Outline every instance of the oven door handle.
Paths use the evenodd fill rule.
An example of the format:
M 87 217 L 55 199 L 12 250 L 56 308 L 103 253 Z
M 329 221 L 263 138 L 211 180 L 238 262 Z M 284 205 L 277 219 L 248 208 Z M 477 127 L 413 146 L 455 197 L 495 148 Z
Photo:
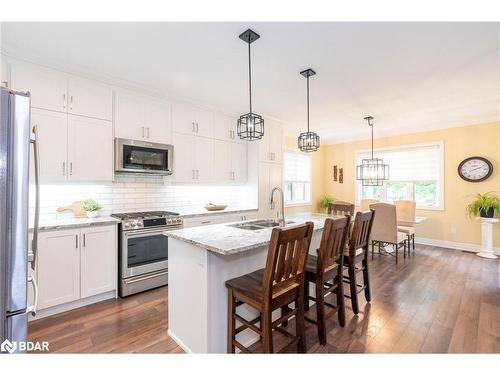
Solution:
M 161 272 L 145 276 L 141 277 L 132 278 L 123 280 L 125 284 L 131 284 L 143 281 L 157 277 L 167 275 L 168 273 L 168 271 L 163 271 L 165 272 Z
M 136 237 L 138 236 L 152 234 L 150 235 L 161 234 L 166 231 L 180 229 L 182 228 L 182 225 L 179 226 L 162 228 L 163 229 L 154 228 L 156 229 L 146 230 L 135 230 L 124 232 L 122 234 L 128 238 Z

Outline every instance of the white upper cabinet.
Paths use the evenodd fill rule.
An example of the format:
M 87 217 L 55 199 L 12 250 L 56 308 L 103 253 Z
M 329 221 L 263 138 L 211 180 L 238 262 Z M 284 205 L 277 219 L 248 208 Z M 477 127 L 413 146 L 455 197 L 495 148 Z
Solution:
M 283 145 L 283 135 L 282 124 L 272 121 L 265 119 L 265 130 L 264 137 L 259 141 L 259 160 L 265 162 L 282 163 Z
M 0 86 L 6 87 L 10 87 L 10 66 L 9 66 L 4 58 L 0 57 Z
M 185 134 L 190 134 L 209 138 L 213 137 L 214 121 L 214 116 L 212 112 L 196 107 L 178 103 L 172 103 L 172 131 Z
M 231 170 L 232 174 L 231 177 L 233 182 L 241 183 L 245 183 L 247 180 L 247 147 L 246 143 L 231 143 Z
M 175 182 L 202 182 L 215 181 L 214 174 L 214 141 L 213 139 L 177 133 L 173 133 L 174 157 L 174 172 L 173 177 Z
M 231 164 L 232 143 L 230 142 L 218 140 L 214 140 L 214 179 L 223 182 L 230 182 L 232 179 L 232 162 Z
M 121 138 L 153 142 L 167 144 L 171 142 L 170 136 L 171 130 L 170 120 L 171 116 L 171 107 L 169 103 L 136 93 L 124 90 L 116 90 L 115 95 L 115 136 Z
M 214 163 L 214 140 L 209 138 L 195 137 L 194 144 L 194 162 L 195 176 L 197 181 L 213 181 Z
M 67 114 L 33 108 L 31 115 L 31 120 L 32 126 L 36 126 L 38 134 L 38 139 L 40 162 L 40 178 L 42 183 L 49 182 L 58 182 L 65 181 L 67 177 Z
M 49 110 L 108 120 L 112 120 L 112 90 L 110 87 L 85 79 L 70 75 L 54 70 L 34 65 L 21 62 L 13 62 L 11 69 L 11 85 L 15 90 L 28 91 L 31 93 L 32 103 L 32 107 Z
M 112 125 L 110 122 L 101 120 L 70 115 L 68 122 L 68 161 L 69 165 L 68 178 L 72 181 L 111 181 L 113 177 L 113 148 Z
M 11 87 L 16 90 L 23 91 L 29 91 L 31 94 L 31 107 L 63 112 L 68 112 L 68 80 L 67 75 L 61 73 L 54 70 L 40 67 L 29 64 L 18 62 L 14 62 L 11 67 Z
M 271 192 L 274 187 L 282 187 L 282 166 L 278 164 L 264 163 L 260 163 L 259 167 L 258 182 L 258 197 L 259 217 L 264 218 L 277 218 L 280 204 L 276 204 L 273 209 L 270 206 L 270 197 Z
M 171 117 L 171 108 L 170 104 L 152 99 L 146 97 L 144 105 L 144 125 L 146 129 L 146 136 L 149 141 L 157 143 L 170 144 L 171 142 L 171 127 L 170 123 Z
M 215 114 L 214 133 L 214 138 L 216 139 L 229 141 L 238 142 L 242 143 L 243 141 L 238 137 L 237 132 L 237 118 L 233 118 L 233 117 L 218 113 Z
M 73 76 L 69 76 L 68 87 L 68 112 L 72 114 L 112 121 L 112 89 L 107 86 L 98 84 L 92 81 Z

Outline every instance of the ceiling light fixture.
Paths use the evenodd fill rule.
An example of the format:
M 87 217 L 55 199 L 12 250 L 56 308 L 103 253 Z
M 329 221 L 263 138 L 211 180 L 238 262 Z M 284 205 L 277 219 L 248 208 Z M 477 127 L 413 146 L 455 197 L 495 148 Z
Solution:
M 374 158 L 373 137 L 373 116 L 369 116 L 364 118 L 367 122 L 371 129 L 371 159 L 363 159 L 361 165 L 356 165 L 356 179 L 362 181 L 362 186 L 382 186 L 384 182 L 389 179 L 389 165 L 383 163 L 383 160 L 378 158 Z
M 318 150 L 320 146 L 320 140 L 319 135 L 315 133 L 310 131 L 310 106 L 309 83 L 309 77 L 315 75 L 316 73 L 315 71 L 309 68 L 299 73 L 306 78 L 307 82 L 307 132 L 300 133 L 298 140 L 298 148 L 303 152 L 313 152 Z
M 241 115 L 237 122 L 237 133 L 240 138 L 248 141 L 259 140 L 264 136 L 264 119 L 259 115 L 252 112 L 252 89 L 251 58 L 251 43 L 260 38 L 260 35 L 256 33 L 253 30 L 249 29 L 239 35 L 239 38 L 248 43 L 248 55 L 249 77 L 249 106 L 250 110 L 248 113 Z

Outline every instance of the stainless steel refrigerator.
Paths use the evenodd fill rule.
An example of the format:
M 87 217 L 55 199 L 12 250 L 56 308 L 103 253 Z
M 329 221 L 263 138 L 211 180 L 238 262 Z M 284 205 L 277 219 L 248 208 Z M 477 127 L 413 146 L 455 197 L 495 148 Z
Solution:
M 30 127 L 30 93 L 16 92 L 0 86 L 0 272 L 0 344 L 8 340 L 16 344 L 2 345 L 3 352 L 22 351 L 22 346 L 17 343 L 27 341 L 27 333 L 28 313 L 36 313 L 37 286 L 33 276 L 28 274 L 28 266 L 35 263 L 38 234 L 39 200 L 38 161 L 38 150 L 36 138 L 36 129 Z M 34 162 L 34 176 L 36 201 L 34 220 L 33 239 L 28 244 L 30 153 Z M 34 287 L 34 303 L 27 301 L 28 297 L 27 288 Z

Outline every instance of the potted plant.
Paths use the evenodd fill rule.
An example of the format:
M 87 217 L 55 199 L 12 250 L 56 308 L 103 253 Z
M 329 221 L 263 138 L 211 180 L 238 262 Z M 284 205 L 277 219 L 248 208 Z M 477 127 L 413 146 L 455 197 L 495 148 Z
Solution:
M 328 212 L 329 205 L 334 202 L 334 198 L 331 196 L 327 194 L 320 199 L 319 203 L 319 207 L 326 213 Z
M 500 198 L 495 194 L 488 192 L 484 194 L 477 193 L 476 199 L 467 206 L 467 213 L 469 217 L 500 218 Z
M 98 216 L 98 211 L 102 208 L 100 204 L 94 200 L 90 199 L 86 199 L 88 200 L 83 201 L 83 208 L 86 212 L 87 217 L 90 218 L 94 218 Z

